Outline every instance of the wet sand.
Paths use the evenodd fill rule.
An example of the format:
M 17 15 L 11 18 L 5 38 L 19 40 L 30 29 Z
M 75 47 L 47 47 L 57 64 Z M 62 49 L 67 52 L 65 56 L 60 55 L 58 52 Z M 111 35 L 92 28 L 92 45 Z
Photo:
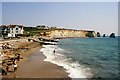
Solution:
M 16 78 L 69 78 L 68 75 L 68 73 L 66 73 L 64 68 L 61 67 L 56 65 L 57 64 L 53 64 L 48 62 L 42 61 L 46 58 L 45 57 L 42 53 L 43 52 L 38 51 L 41 49 L 39 47 L 37 50 L 30 55 L 26 61 L 22 62 L 19 63 L 18 68 L 16 72 L 16 75 L 14 75 L 14 73 L 10 73 L 10 74 L 3 77 L 4 78 L 14 78 L 16 76 Z

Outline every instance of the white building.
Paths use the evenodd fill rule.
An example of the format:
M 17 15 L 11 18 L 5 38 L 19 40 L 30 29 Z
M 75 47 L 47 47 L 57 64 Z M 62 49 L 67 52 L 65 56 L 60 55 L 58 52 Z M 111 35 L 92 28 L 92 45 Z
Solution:
M 17 34 L 23 34 L 23 30 L 24 32 L 23 27 L 22 25 L 9 25 L 3 28 L 6 28 L 4 29 L 4 33 L 7 33 L 7 37 L 16 37 Z

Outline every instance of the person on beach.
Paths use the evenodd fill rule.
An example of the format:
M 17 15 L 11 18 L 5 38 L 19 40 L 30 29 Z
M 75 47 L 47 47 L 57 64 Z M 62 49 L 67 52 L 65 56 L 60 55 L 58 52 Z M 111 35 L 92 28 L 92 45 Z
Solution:
M 8 74 L 7 73 L 2 67 L 1 69 L 3 70 L 0 70 L 1 71 L 3 76 Z
M 9 65 L 6 66 L 6 71 L 9 72 Z
M 19 55 L 21 54 L 18 54 L 16 59 L 18 60 L 16 61 L 20 61 L 20 59 L 24 59 Z
M 17 60 L 20 61 L 20 54 L 17 55 Z
M 16 63 L 12 66 L 14 67 L 14 72 L 16 72 L 17 68 L 17 64 Z
M 14 69 L 14 78 L 16 78 L 16 74 L 17 68 L 17 64 L 16 63 L 13 65 Z
M 12 60 L 13 64 L 15 64 L 15 59 Z
M 53 52 L 55 53 L 55 49 Z

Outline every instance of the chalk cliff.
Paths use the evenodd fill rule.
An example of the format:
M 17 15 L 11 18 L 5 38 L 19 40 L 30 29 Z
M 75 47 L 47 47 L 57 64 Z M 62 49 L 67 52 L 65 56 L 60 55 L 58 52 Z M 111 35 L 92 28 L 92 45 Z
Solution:
M 52 30 L 49 32 L 49 36 L 52 37 L 64 37 L 62 38 L 67 37 L 96 37 L 96 35 L 95 31 L 82 30 L 78 30 L 66 29 L 55 29 L 57 30 Z

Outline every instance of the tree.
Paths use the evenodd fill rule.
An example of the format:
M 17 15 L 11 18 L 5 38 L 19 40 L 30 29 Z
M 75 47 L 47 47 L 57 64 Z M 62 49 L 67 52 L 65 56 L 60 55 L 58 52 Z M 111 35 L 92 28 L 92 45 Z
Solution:
M 44 25 L 38 25 L 37 28 L 40 29 L 45 29 L 47 27 Z

